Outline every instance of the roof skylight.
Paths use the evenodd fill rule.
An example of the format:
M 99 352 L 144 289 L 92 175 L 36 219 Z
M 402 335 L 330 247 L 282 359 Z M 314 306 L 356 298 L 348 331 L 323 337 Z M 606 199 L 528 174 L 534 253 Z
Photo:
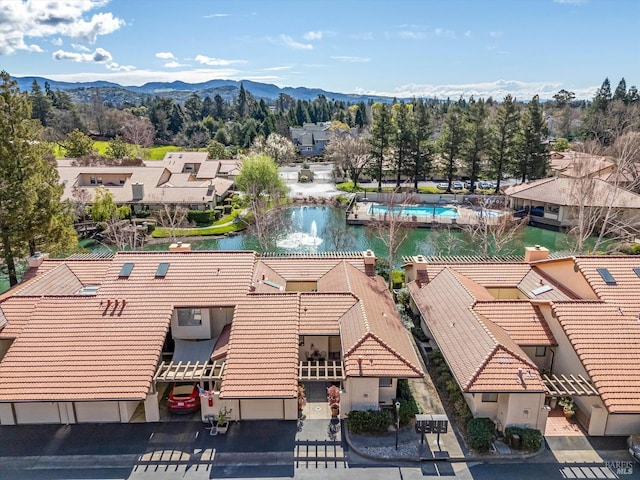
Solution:
M 170 264 L 171 263 L 160 263 L 157 268 L 157 270 L 155 276 L 164 278 L 166 275 L 168 271 Z
M 617 283 L 615 279 L 609 271 L 608 269 L 604 268 L 598 268 L 597 271 L 607 285 L 616 285 Z
M 119 276 L 121 278 L 128 278 L 132 272 L 133 269 L 135 264 L 133 263 L 124 263 L 120 271 Z

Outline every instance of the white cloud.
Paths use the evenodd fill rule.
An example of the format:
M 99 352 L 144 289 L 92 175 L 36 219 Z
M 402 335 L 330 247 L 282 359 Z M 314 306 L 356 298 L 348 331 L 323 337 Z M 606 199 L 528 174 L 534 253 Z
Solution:
M 72 43 L 71 45 L 74 49 L 85 52 L 90 52 L 90 49 L 83 45 L 79 44 Z
M 51 42 L 53 45 L 57 46 L 61 46 L 63 44 L 63 40 L 59 37 L 58 38 L 54 38 Z
M 209 14 L 204 16 L 203 18 L 212 18 L 227 17 L 231 15 L 227 13 L 212 13 L 214 14 Z
M 206 56 L 202 55 L 198 55 L 193 59 L 197 62 L 203 65 L 214 66 L 227 66 L 235 64 L 241 64 L 248 63 L 244 60 L 229 60 L 211 57 Z
M 456 38 L 455 32 L 451 30 L 440 28 L 436 28 L 434 31 L 435 35 L 438 36 L 449 38 Z
M 284 34 L 280 34 L 278 38 L 280 44 L 284 45 L 290 48 L 296 49 L 300 49 L 309 50 L 313 49 L 313 44 L 307 44 L 295 41 L 292 37 Z
M 491 38 L 498 38 L 502 36 L 502 32 L 498 31 L 492 31 L 488 33 Z
M 309 31 L 303 35 L 303 38 L 310 41 L 315 40 L 321 40 L 323 37 L 323 32 L 319 31 Z
M 39 45 L 35 44 L 30 44 L 32 45 L 28 45 L 26 49 L 31 52 L 41 53 L 44 51 Z
M 136 67 L 131 65 L 118 65 L 117 63 L 113 62 L 106 65 L 106 68 L 113 71 L 120 72 L 128 72 L 132 71 L 136 69 Z
M 409 30 L 403 30 L 398 33 L 398 37 L 405 39 L 418 40 L 426 38 L 426 33 L 424 32 Z
M 32 45 L 27 45 L 25 38 L 36 38 L 55 37 L 54 44 L 61 41 L 61 37 L 65 37 L 84 40 L 94 44 L 98 36 L 108 34 L 117 30 L 125 24 L 124 20 L 118 18 L 109 12 L 95 13 L 90 19 L 84 18 L 88 11 L 107 5 L 107 0 L 24 0 L 4 1 L 0 10 L 0 54 L 12 54 L 19 50 L 39 51 Z
M 164 63 L 164 67 L 169 68 L 178 68 L 188 66 L 187 64 L 182 64 L 176 61 L 172 61 L 165 64 Z
M 69 60 L 81 63 L 81 62 L 102 63 L 111 61 L 112 57 L 109 52 L 101 48 L 97 48 L 93 53 L 87 53 L 67 52 L 62 50 L 58 50 L 52 54 L 52 58 L 56 60 Z
M 508 93 L 520 100 L 527 101 L 537 94 L 542 99 L 551 99 L 561 88 L 566 88 L 576 93 L 576 98 L 592 98 L 598 86 L 576 89 L 556 81 L 546 82 L 526 82 L 514 80 L 498 80 L 493 82 L 489 82 L 466 84 L 446 84 L 442 85 L 420 84 L 410 84 L 401 86 L 391 91 L 371 91 L 358 88 L 355 93 L 370 95 L 395 96 L 400 98 L 423 97 L 436 97 L 442 99 L 448 98 L 455 99 L 473 96 L 477 98 L 486 98 L 491 96 L 496 100 L 502 100 Z
M 374 40 L 374 36 L 373 32 L 362 32 L 360 33 L 356 33 L 349 36 L 351 39 L 358 40 L 370 41 Z
M 370 62 L 371 59 L 369 57 L 349 56 L 333 56 L 329 58 L 336 60 L 347 63 L 366 63 Z
M 156 58 L 165 59 L 170 59 L 175 60 L 176 58 L 172 52 L 158 52 L 155 54 Z
M 467 30 L 464 35 L 466 39 L 467 38 L 471 38 L 472 34 L 471 30 Z
M 294 67 L 290 66 L 277 66 L 275 67 L 270 67 L 262 69 L 265 71 L 281 71 L 288 70 Z

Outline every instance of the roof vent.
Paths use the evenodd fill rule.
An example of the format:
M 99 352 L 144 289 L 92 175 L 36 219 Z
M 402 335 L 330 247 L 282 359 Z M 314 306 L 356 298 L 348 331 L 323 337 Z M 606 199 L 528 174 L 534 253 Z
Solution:
M 535 296 L 537 296 L 547 292 L 553 290 L 553 287 L 549 285 L 544 285 L 540 287 L 533 290 L 532 289 L 532 294 Z
M 86 286 L 85 286 L 76 293 L 78 295 L 83 295 L 87 296 L 92 295 L 96 295 L 98 291 L 99 287 L 99 285 L 88 285 Z

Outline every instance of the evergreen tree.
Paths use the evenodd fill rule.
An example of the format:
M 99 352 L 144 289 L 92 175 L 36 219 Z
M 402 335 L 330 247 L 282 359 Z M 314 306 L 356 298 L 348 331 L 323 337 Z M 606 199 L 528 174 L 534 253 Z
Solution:
M 468 136 L 464 146 L 464 154 L 470 179 L 470 192 L 474 192 L 482 161 L 486 158 L 490 146 L 489 129 L 487 124 L 488 112 L 482 99 L 475 101 L 472 96 L 469 102 L 465 117 L 465 128 L 468 133 Z
M 421 176 L 428 174 L 431 167 L 431 154 L 428 143 L 432 133 L 431 118 L 428 110 L 424 102 L 420 98 L 414 106 L 412 114 L 412 144 L 410 164 L 412 168 L 412 174 L 414 182 L 414 190 L 418 193 L 418 183 Z
M 614 100 L 618 100 L 625 101 L 627 93 L 626 80 L 625 82 L 624 76 L 620 81 L 614 92 L 612 99 Z
M 452 103 L 448 108 L 442 125 L 440 137 L 438 139 L 439 149 L 442 156 L 446 163 L 446 171 L 448 183 L 447 192 L 451 193 L 452 182 L 456 171 L 456 162 L 462 149 L 465 137 L 464 125 L 462 109 L 458 103 Z
M 548 135 L 548 131 L 538 96 L 536 95 L 530 101 L 522 118 L 521 137 L 521 156 L 518 165 L 517 173 L 522 182 L 545 177 L 548 169 L 548 152 L 547 147 L 544 141 Z
M 32 106 L 32 118 L 38 119 L 43 126 L 47 126 L 47 117 L 52 108 L 51 100 L 44 94 L 37 81 L 34 78 L 32 85 L 31 92 L 29 96 Z
M 64 187 L 59 180 L 55 163 L 46 159 L 46 147 L 41 138 L 42 127 L 38 121 L 31 119 L 31 105 L 27 94 L 21 92 L 8 73 L 3 71 L 0 75 L 0 184 L 0 250 L 3 261 L 3 267 L 8 275 L 11 287 L 17 283 L 16 259 L 21 258 L 41 247 L 55 254 L 69 248 L 75 238 L 70 213 L 61 200 Z
M 68 134 L 62 145 L 65 150 L 65 156 L 69 158 L 80 158 L 90 154 L 95 151 L 93 147 L 94 142 L 90 137 L 79 130 L 77 129 Z
M 517 138 L 520 116 L 519 110 L 512 96 L 509 93 L 504 99 L 497 112 L 494 123 L 494 128 L 495 148 L 492 157 L 492 166 L 497 178 L 496 193 L 500 191 L 500 183 L 506 167 L 514 162 L 517 154 Z
M 371 135 L 369 140 L 371 145 L 371 154 L 375 162 L 375 173 L 378 184 L 378 192 L 382 192 L 382 184 L 383 168 L 387 153 L 390 145 L 393 127 L 390 109 L 386 104 L 380 103 L 375 103 L 372 107 L 372 111 L 373 123 L 371 129 Z
M 393 134 L 391 137 L 391 143 L 393 148 L 396 178 L 396 187 L 400 187 L 401 183 L 401 177 L 406 171 L 407 167 L 405 163 L 411 151 L 413 134 L 410 118 L 411 106 L 402 102 L 394 104 L 392 108 L 393 118 Z
M 227 115 L 227 107 L 222 97 L 218 94 L 215 94 L 213 102 L 214 102 L 212 115 L 214 119 L 218 120 L 222 119 L 226 119 Z
M 202 120 L 203 116 L 203 103 L 198 94 L 194 92 L 187 99 L 184 104 L 184 110 L 186 118 L 190 121 L 195 122 Z
M 594 98 L 592 105 L 592 110 L 604 112 L 612 98 L 610 82 L 606 77 L 601 86 L 597 91 Z

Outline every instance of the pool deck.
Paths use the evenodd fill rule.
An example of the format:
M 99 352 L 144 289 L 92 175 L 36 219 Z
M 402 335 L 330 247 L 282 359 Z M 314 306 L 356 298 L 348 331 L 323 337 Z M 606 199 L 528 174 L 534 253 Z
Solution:
M 453 208 L 457 209 L 459 216 L 456 218 L 445 217 L 431 214 L 425 215 L 415 215 L 407 217 L 408 225 L 413 228 L 461 228 L 467 225 L 477 225 L 479 217 L 476 210 L 470 208 L 457 205 L 433 205 L 424 207 L 428 208 Z M 383 216 L 374 214 L 369 214 L 370 207 L 372 206 L 372 202 L 356 202 L 347 213 L 346 219 L 346 223 L 350 225 L 368 225 L 371 220 L 383 220 Z M 489 224 L 498 222 L 499 216 L 483 217 Z

